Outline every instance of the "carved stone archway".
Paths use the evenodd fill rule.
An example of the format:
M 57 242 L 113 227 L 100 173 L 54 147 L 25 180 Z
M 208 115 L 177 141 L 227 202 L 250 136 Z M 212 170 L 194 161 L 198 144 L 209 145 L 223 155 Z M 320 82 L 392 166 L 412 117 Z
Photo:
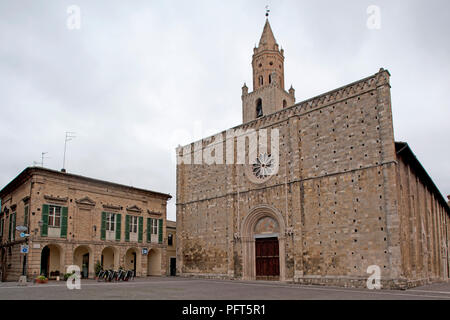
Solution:
M 280 281 L 285 281 L 286 273 L 285 240 L 285 231 L 286 229 L 284 220 L 280 212 L 271 206 L 267 205 L 259 205 L 250 210 L 250 211 L 243 220 L 241 226 L 242 257 L 243 265 L 243 280 L 256 280 L 255 244 L 255 227 L 261 219 L 268 217 L 276 221 L 278 225 L 278 232 L 272 236 L 278 237 L 279 249 L 279 259 L 280 273 L 279 277 Z

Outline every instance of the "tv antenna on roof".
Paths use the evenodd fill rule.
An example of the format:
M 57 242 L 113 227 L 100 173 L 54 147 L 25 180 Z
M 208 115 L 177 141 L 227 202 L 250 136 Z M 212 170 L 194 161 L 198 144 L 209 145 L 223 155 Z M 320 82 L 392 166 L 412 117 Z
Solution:
M 44 160 L 45 158 L 49 158 L 50 157 L 45 157 L 45 154 L 49 153 L 47 152 L 41 152 L 41 162 L 33 161 L 33 166 L 40 165 L 42 167 L 44 167 Z
M 72 140 L 72 139 L 76 137 L 75 134 L 77 133 L 73 132 L 66 132 L 65 135 L 64 155 L 63 156 L 63 166 L 61 170 L 63 172 L 65 172 L 65 164 L 66 152 L 67 142 Z

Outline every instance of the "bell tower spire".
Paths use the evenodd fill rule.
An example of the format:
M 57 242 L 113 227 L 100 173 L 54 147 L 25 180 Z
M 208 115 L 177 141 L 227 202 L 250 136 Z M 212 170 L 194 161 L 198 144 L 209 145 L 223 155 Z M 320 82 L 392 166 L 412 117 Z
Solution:
M 258 47 L 254 48 L 254 53 L 252 61 L 253 73 L 253 86 L 254 90 L 266 85 L 272 84 L 272 82 L 276 82 L 280 88 L 284 90 L 284 50 L 280 50 L 273 33 L 268 18 L 266 20 Z
M 258 46 L 254 48 L 252 60 L 253 78 L 253 92 L 248 93 L 248 87 L 243 88 L 242 96 L 243 106 L 243 123 L 247 122 L 280 110 L 295 103 L 294 90 L 290 90 L 289 93 L 285 91 L 284 80 L 284 49 L 280 50 L 269 22 L 268 16 L 270 11 L 266 8 L 266 18 L 263 30 Z

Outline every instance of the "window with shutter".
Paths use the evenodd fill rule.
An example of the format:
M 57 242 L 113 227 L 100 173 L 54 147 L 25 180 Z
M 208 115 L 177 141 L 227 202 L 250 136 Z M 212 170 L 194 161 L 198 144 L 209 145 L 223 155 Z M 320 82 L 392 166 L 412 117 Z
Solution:
M 125 241 L 128 242 L 129 242 L 130 234 L 129 232 L 130 228 L 129 229 L 130 225 L 130 216 L 128 215 L 126 215 L 125 224 Z
M 12 227 L 12 213 L 9 217 L 9 222 L 8 237 L 8 241 L 11 241 L 11 237 L 12 231 L 11 233 Z
M 161 244 L 163 241 L 163 219 L 159 219 L 158 222 L 159 222 L 158 229 L 158 242 Z
M 28 221 L 29 209 L 29 205 L 26 205 L 24 211 L 24 226 L 28 226 Z
M 106 238 L 106 212 L 102 212 L 101 219 L 101 229 L 100 238 L 101 240 L 105 240 Z
M 151 230 L 152 220 L 151 218 L 147 218 L 147 231 L 146 229 L 147 237 L 147 242 L 151 242 Z
M 138 229 L 139 227 L 138 236 L 138 242 L 142 242 L 143 236 L 143 217 L 139 217 L 139 225 Z
M 12 241 L 15 241 L 16 221 L 16 214 L 14 211 L 13 216 L 13 220 L 12 235 Z
M 68 217 L 68 207 L 62 207 L 61 210 L 61 224 L 60 237 L 65 238 L 67 237 L 67 233 Z
M 46 237 L 48 234 L 48 221 L 49 205 L 45 204 L 43 205 L 42 214 L 42 220 L 43 224 L 41 228 L 41 236 L 42 236 Z
M 120 241 L 121 233 L 121 214 L 116 214 L 116 241 Z

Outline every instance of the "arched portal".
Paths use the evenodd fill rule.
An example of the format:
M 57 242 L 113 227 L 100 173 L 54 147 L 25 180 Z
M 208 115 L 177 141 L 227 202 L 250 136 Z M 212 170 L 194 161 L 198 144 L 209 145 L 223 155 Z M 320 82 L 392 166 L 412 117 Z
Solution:
M 62 248 L 58 245 L 54 244 L 49 244 L 44 246 L 41 252 L 41 269 L 40 274 L 45 276 L 50 279 L 55 279 L 57 276 L 61 276 L 65 272 L 64 267 L 64 256 Z
M 154 275 L 161 276 L 161 250 L 157 248 L 154 248 L 149 251 L 148 255 L 147 274 L 148 275 Z
M 82 245 L 77 247 L 74 251 L 73 256 L 73 264 L 79 266 L 82 278 L 88 278 L 93 275 L 94 269 L 94 261 L 92 255 L 92 249 L 88 246 Z
M 244 280 L 253 280 L 265 278 L 277 278 L 282 281 L 285 281 L 285 227 L 284 220 L 280 213 L 274 208 L 267 205 L 261 205 L 252 209 L 243 220 L 241 227 L 242 255 L 243 255 L 243 276 Z
M 128 270 L 132 270 L 136 276 L 140 276 L 141 274 L 141 256 L 138 249 L 134 248 L 129 248 L 126 253 L 125 256 L 124 263 L 125 261 L 125 269 Z
M 113 247 L 106 247 L 102 250 L 101 257 L 101 263 L 103 270 L 118 270 L 119 268 L 119 253 L 117 248 Z

